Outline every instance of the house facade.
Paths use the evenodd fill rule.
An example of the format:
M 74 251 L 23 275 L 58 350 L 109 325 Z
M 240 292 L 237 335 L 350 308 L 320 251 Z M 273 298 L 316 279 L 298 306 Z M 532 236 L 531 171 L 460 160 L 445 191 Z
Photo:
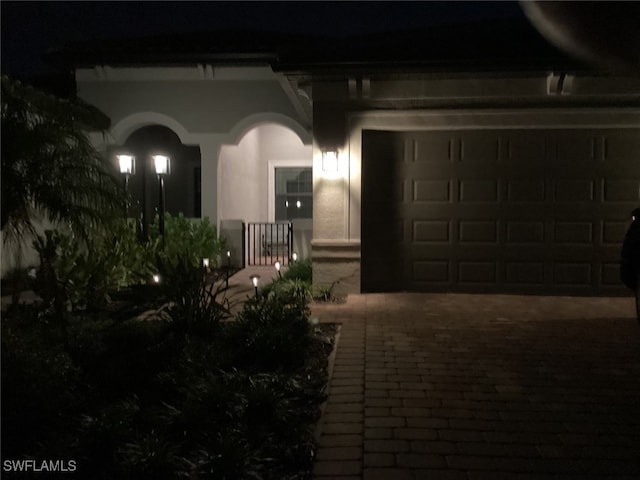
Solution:
M 630 211 L 640 203 L 640 82 L 637 77 L 599 73 L 557 56 L 546 57 L 533 47 L 531 57 L 514 47 L 502 59 L 487 51 L 480 62 L 476 53 L 450 46 L 444 54 L 425 40 L 416 43 L 414 36 L 392 41 L 388 37 L 345 44 L 339 54 L 324 44 L 283 45 L 258 52 L 245 50 L 159 58 L 102 56 L 75 62 L 77 95 L 104 111 L 113 120 L 109 136 L 94 139 L 108 157 L 125 148 L 137 131 L 155 125 L 171 130 L 182 146 L 196 149 L 173 184 L 167 182 L 167 200 L 177 194 L 189 200 L 184 209 L 210 218 L 224 235 L 243 223 L 293 222 L 300 256 L 312 256 L 314 282 L 334 286 L 336 293 L 391 291 L 457 291 L 592 294 L 621 294 L 618 258 Z M 248 256 L 250 238 L 243 247 L 236 241 L 235 254 Z

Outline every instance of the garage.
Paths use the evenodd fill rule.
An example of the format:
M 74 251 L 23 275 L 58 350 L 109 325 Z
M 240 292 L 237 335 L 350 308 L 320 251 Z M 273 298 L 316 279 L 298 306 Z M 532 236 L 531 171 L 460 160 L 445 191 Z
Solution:
M 440 291 L 607 295 L 625 293 L 619 281 L 619 253 L 631 210 L 640 205 L 640 128 L 550 128 L 548 123 L 545 127 L 411 131 L 362 130 L 361 285 L 364 292 L 389 291 Z

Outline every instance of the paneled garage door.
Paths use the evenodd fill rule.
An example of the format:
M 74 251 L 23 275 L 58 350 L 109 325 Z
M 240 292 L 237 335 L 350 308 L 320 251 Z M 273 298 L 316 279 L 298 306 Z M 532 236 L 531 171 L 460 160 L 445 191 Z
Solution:
M 636 129 L 520 129 L 509 130 L 401 132 L 363 131 L 362 199 L 362 291 L 469 291 L 577 294 L 612 294 L 625 292 L 619 281 L 619 253 L 631 209 L 640 206 L 640 130 Z

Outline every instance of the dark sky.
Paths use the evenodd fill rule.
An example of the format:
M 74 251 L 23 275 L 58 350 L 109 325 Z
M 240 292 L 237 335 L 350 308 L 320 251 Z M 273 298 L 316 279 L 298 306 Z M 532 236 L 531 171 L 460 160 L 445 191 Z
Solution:
M 209 1 L 193 2 L 175 1 L 157 2 L 153 1 L 139 2 L 128 1 L 106 2 L 81 1 L 73 2 L 46 1 L 42 2 L 0 1 L 2 27 L 1 34 L 2 71 L 22 78 L 48 71 L 49 67 L 39 57 L 47 48 L 85 39 L 121 38 L 172 33 L 181 33 L 231 28 L 253 28 L 289 32 L 340 35 L 421 27 L 492 18 L 524 17 L 517 2 L 509 1 L 492 2 L 432 1 L 394 2 L 371 1 L 305 2 L 287 1 L 275 2 Z

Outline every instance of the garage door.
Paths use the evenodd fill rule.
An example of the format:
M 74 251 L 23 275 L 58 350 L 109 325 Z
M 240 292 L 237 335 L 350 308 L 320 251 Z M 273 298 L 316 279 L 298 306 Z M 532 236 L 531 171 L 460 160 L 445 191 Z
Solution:
M 362 291 L 468 291 L 579 294 L 615 294 L 624 292 L 619 281 L 618 258 L 630 211 L 640 205 L 640 129 L 583 130 L 516 129 L 508 130 L 403 132 L 363 131 L 362 197 Z

